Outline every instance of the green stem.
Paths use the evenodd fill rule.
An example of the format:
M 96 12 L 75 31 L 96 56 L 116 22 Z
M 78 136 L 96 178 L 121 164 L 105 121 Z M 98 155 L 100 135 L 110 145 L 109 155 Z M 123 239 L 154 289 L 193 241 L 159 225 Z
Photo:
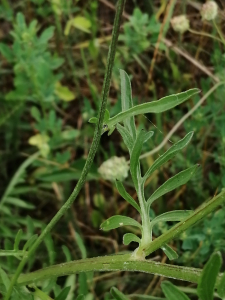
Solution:
M 27 255 L 23 257 L 11 281 L 9 288 L 5 297 L 5 300 L 9 300 L 14 286 L 18 278 L 29 258 L 35 251 L 45 237 L 52 229 L 55 225 L 65 213 L 69 209 L 79 193 L 84 184 L 99 145 L 103 125 L 103 121 L 106 108 L 108 95 L 109 91 L 113 67 L 117 44 L 119 34 L 120 24 L 125 3 L 125 0 L 118 0 L 117 10 L 116 12 L 113 29 L 112 35 L 112 39 L 108 54 L 106 69 L 103 85 L 102 91 L 101 102 L 99 109 L 98 116 L 98 121 L 95 128 L 93 140 L 87 159 L 79 180 L 71 195 L 65 203 L 42 232 L 41 234 L 29 250 Z
M 221 39 L 214 36 L 208 33 L 200 31 L 201 32 L 196 31 L 192 29 L 189 29 L 188 31 L 194 34 L 204 36 L 211 38 L 220 42 L 223 42 L 223 40 L 221 40 Z
M 222 41 L 225 47 L 225 39 L 223 35 L 223 34 L 220 29 L 217 25 L 214 19 L 213 22 L 213 23 Z
M 152 242 L 149 243 L 145 250 L 146 254 L 146 256 L 150 254 L 158 249 L 168 242 L 176 237 L 199 221 L 205 217 L 213 211 L 219 206 L 222 205 L 225 200 L 225 189 L 223 189 L 221 193 L 209 201 L 200 206 L 193 214 L 186 219 L 184 221 L 180 222 L 165 233 L 163 234 Z
M 56 265 L 52 266 L 33 272 L 26 274 L 22 274 L 19 276 L 17 284 L 20 285 L 26 285 L 34 282 L 38 282 L 44 280 L 55 277 L 64 276 L 68 275 L 82 272 L 97 271 L 103 272 L 108 271 L 114 271 L 118 270 L 123 271 L 139 272 L 143 272 L 151 274 L 156 274 L 160 276 L 182 280 L 194 283 L 198 283 L 202 270 L 195 268 L 183 267 L 155 262 L 150 260 L 140 261 L 135 261 L 131 260 L 131 254 L 124 254 L 122 255 L 115 255 L 85 259 L 70 262 Z M 219 275 L 217 280 L 217 284 L 219 283 L 221 275 Z

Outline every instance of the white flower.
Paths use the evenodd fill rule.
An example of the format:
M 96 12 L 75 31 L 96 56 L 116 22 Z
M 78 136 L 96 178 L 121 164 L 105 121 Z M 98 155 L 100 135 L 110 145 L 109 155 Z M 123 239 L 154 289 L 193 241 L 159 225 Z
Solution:
M 99 167 L 98 171 L 104 179 L 108 180 L 113 181 L 117 179 L 121 181 L 123 181 L 128 175 L 129 166 L 128 165 L 125 158 L 123 157 L 118 157 L 114 156 L 106 161 Z
M 214 20 L 216 17 L 218 13 L 218 7 L 216 2 L 212 1 L 208 1 L 204 4 L 203 5 L 201 9 L 201 15 L 203 20 L 208 20 L 206 21 Z
M 189 21 L 186 16 L 187 15 L 182 15 L 174 17 L 171 19 L 171 23 L 173 30 L 174 28 L 174 31 L 178 32 L 183 33 L 189 29 L 190 27 Z

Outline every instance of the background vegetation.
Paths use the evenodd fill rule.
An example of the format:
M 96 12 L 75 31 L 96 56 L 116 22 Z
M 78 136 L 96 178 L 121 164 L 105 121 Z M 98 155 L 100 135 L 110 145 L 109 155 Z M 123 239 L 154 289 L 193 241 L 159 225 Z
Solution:
M 0 194 L 0 233 L 1 249 L 11 250 L 18 230 L 22 228 L 20 249 L 31 236 L 39 233 L 51 219 L 68 197 L 81 173 L 92 139 L 94 126 L 87 121 L 96 115 L 104 74 L 107 54 L 111 33 L 116 1 L 98 0 L 52 0 L 4 1 L 0 5 L 0 51 L 1 55 L 0 122 L 1 147 L 0 154 Z M 224 1 L 218 1 L 220 12 L 215 22 L 203 21 L 199 12 L 203 1 L 127 1 L 114 69 L 108 108 L 112 117 L 120 111 L 120 87 L 119 68 L 124 69 L 131 77 L 134 103 L 139 104 L 196 87 L 200 88 L 202 92 L 177 108 L 159 115 L 142 115 L 136 118 L 137 124 L 144 124 L 146 130 L 154 130 L 154 138 L 144 144 L 142 166 L 145 172 L 153 161 L 173 143 L 184 137 L 186 133 L 193 130 L 195 134 L 189 146 L 173 160 L 148 180 L 145 192 L 150 194 L 163 182 L 176 173 L 197 163 L 202 166 L 188 184 L 162 197 L 151 209 L 152 215 L 175 209 L 194 209 L 220 191 L 225 185 L 225 143 L 224 84 L 225 80 L 224 65 L 224 41 L 223 37 L 225 13 Z M 114 132 L 109 138 L 105 133 L 101 140 L 101 144 L 87 181 L 75 204 L 47 238 L 27 266 L 24 273 L 60 262 L 121 252 L 135 249 L 135 245 L 126 246 L 122 244 L 122 237 L 126 230 L 122 228 L 108 232 L 99 231 L 100 224 L 111 215 L 120 214 L 134 217 L 137 212 L 120 197 L 113 183 L 99 173 L 98 168 L 103 162 L 114 156 L 129 158 L 126 148 L 118 132 Z M 79 293 L 85 294 L 87 299 L 110 299 L 108 292 L 113 285 L 132 299 L 138 294 L 162 297 L 160 285 L 163 278 L 141 273 L 114 272 L 110 273 L 88 273 L 63 277 L 43 283 L 41 290 L 55 298 L 67 286 L 72 286 L 66 300 L 73 299 Z M 225 210 L 220 209 L 179 237 L 171 246 L 179 253 L 179 258 L 173 263 L 187 266 L 202 267 L 216 249 L 224 253 Z M 190 21 L 190 29 L 182 34 L 171 29 L 170 18 L 185 13 Z M 1 261 L 1 267 L 8 273 L 14 273 L 18 263 L 18 257 L 9 256 Z M 166 231 L 173 223 L 160 223 L 154 230 L 154 238 Z M 178 121 L 193 108 L 207 94 L 201 106 L 179 125 Z M 123 183 L 133 198 L 137 197 L 130 177 Z M 167 257 L 159 249 L 151 258 L 166 263 Z M 191 285 L 184 283 L 181 289 L 191 293 L 192 299 L 197 299 Z M 174 134 L 168 140 L 167 135 L 172 129 Z M 162 144 L 158 152 L 150 150 Z

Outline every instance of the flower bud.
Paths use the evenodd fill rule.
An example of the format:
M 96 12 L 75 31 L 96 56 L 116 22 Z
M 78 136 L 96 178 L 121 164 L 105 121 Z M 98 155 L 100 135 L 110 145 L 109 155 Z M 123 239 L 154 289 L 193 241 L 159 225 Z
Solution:
M 189 21 L 186 16 L 187 15 L 182 15 L 174 17 L 171 20 L 171 24 L 174 31 L 179 32 L 182 34 L 183 33 L 188 30 L 189 30 L 190 26 Z
M 203 5 L 201 9 L 201 13 L 200 11 L 203 20 L 208 20 L 206 21 L 214 20 L 216 17 L 218 13 L 218 7 L 216 2 L 214 1 L 208 1 L 204 4 Z
M 104 179 L 108 180 L 113 181 L 117 179 L 121 181 L 123 181 L 128 175 L 129 166 L 128 165 L 125 158 L 123 157 L 118 157 L 114 156 L 103 163 L 98 169 L 98 171 Z

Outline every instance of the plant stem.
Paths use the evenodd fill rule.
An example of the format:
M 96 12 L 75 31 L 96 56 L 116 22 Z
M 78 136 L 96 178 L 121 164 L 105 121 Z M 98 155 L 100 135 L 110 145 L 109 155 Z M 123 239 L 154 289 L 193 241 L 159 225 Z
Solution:
M 223 42 L 221 39 L 214 36 L 208 33 L 200 31 L 201 32 L 196 31 L 192 29 L 189 29 L 188 31 L 194 34 L 204 36 L 211 38 L 220 42 Z
M 12 279 L 8 290 L 6 295 L 5 300 L 9 300 L 14 286 L 18 278 L 29 258 L 35 251 L 45 237 L 52 229 L 68 209 L 69 209 L 79 193 L 85 182 L 86 178 L 91 166 L 99 145 L 103 124 L 103 120 L 106 108 L 108 95 L 109 91 L 113 67 L 117 44 L 119 34 L 120 24 L 125 3 L 125 0 L 118 0 L 118 3 L 114 23 L 112 35 L 112 39 L 108 54 L 106 69 L 103 85 L 102 92 L 101 100 L 98 115 L 98 121 L 95 128 L 93 140 L 87 159 L 79 180 L 76 186 L 68 199 L 65 203 L 42 232 L 41 234 L 29 250 L 27 255 L 23 257 Z
M 160 276 L 182 280 L 194 283 L 198 283 L 202 270 L 197 268 L 183 267 L 155 262 L 150 260 L 140 261 L 134 261 L 130 259 L 131 255 L 129 252 L 129 254 L 115 255 L 106 256 L 102 257 L 98 257 L 69 262 L 52 266 L 33 272 L 26 274 L 22 274 L 19 276 L 17 284 L 20 285 L 26 285 L 35 282 L 37 282 L 51 278 L 84 272 L 95 271 L 102 271 L 100 272 L 120 270 L 123 271 L 139 272 L 143 272 L 151 274 L 156 274 Z M 222 275 L 218 275 L 217 284 L 218 284 Z

